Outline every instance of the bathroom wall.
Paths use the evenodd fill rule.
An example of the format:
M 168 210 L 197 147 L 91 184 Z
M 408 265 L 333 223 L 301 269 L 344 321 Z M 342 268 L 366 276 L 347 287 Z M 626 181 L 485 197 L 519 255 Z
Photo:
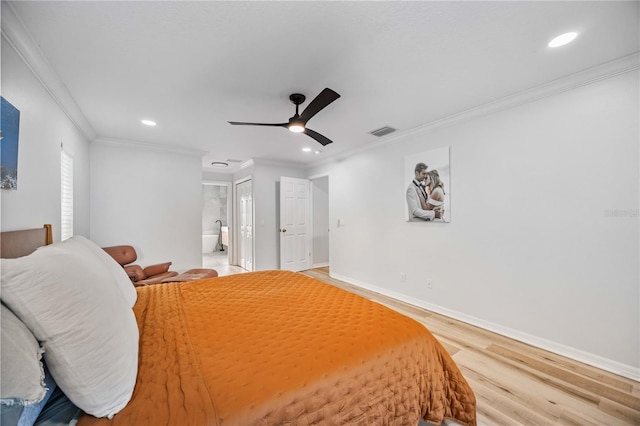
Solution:
M 202 215 L 202 231 L 203 235 L 219 234 L 219 230 L 220 224 L 215 222 L 221 219 L 223 227 L 228 225 L 227 199 L 228 193 L 228 188 L 226 185 L 206 184 L 202 184 L 202 191 L 203 204 Z

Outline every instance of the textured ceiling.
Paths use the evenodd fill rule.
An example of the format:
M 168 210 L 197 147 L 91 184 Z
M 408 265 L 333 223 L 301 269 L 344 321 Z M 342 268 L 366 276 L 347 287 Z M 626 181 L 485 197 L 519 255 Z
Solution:
M 356 150 L 381 140 L 367 133 L 386 125 L 406 131 L 639 51 L 639 2 L 327 2 L 227 2 L 145 1 L 63 2 L 13 2 L 12 7 L 99 138 L 205 151 L 204 167 L 214 161 L 258 159 L 308 164 Z M 285 122 L 295 111 L 287 97 L 293 92 L 304 93 L 308 99 L 301 109 L 326 86 L 343 96 L 310 120 L 307 126 L 335 141 L 324 149 L 311 138 L 279 128 L 231 126 L 226 121 Z M 577 41 L 556 51 L 545 46 L 552 37 L 566 31 L 579 31 Z M 153 129 L 139 124 L 143 117 L 159 122 Z M 322 154 L 303 153 L 303 146 L 322 149 Z

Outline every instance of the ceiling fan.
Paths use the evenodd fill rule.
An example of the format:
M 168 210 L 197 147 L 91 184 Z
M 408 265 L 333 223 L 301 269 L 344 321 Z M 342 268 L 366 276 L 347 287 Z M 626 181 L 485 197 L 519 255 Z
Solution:
M 304 133 L 311 137 L 324 146 L 332 142 L 331 140 L 320 134 L 306 127 L 306 123 L 319 112 L 341 96 L 337 93 L 329 88 L 325 88 L 321 93 L 314 98 L 301 114 L 298 113 L 298 106 L 304 102 L 306 98 L 303 94 L 295 93 L 290 95 L 289 98 L 296 107 L 295 115 L 291 117 L 287 123 L 257 123 L 239 122 L 227 121 L 233 125 L 248 125 L 265 126 L 284 127 L 295 133 Z

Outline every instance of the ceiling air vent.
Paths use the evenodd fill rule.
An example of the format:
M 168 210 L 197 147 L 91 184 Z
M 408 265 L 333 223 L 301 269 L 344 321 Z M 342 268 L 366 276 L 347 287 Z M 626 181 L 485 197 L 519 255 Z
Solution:
M 386 126 L 379 129 L 375 130 L 371 132 L 370 133 L 375 136 L 380 137 L 396 131 L 397 130 L 388 126 Z

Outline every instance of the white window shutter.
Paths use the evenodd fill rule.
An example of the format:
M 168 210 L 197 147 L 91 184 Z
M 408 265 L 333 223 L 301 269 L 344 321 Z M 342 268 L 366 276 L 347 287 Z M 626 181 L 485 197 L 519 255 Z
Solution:
M 61 153 L 61 242 L 73 236 L 73 157 L 68 153 L 63 150 Z

